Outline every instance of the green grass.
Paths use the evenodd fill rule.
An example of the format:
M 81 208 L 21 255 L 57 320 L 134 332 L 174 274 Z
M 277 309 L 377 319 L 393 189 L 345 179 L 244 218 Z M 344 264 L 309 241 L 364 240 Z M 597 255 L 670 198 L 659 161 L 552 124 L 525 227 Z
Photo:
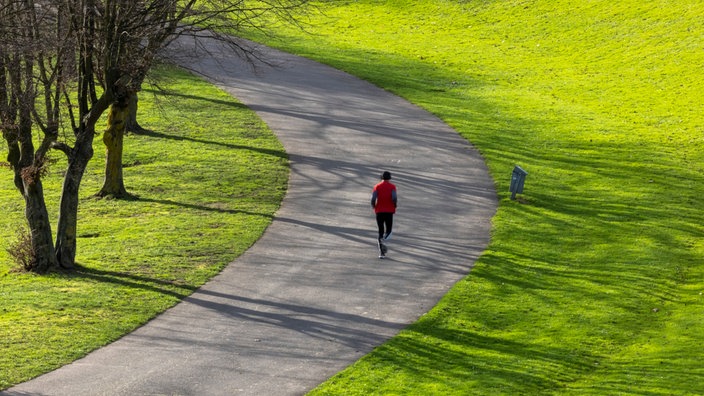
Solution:
M 95 144 L 96 154 L 82 183 L 78 230 L 78 271 L 40 276 L 15 271 L 6 250 L 18 227 L 24 223 L 22 197 L 14 190 L 10 170 L 4 169 L 0 182 L 0 206 L 5 209 L 0 221 L 0 379 L 0 390 L 58 367 L 122 336 L 191 293 L 257 240 L 270 221 L 285 192 L 288 176 L 287 157 L 282 146 L 259 118 L 227 94 L 188 74 L 169 69 L 159 71 L 161 82 L 171 93 L 157 96 L 153 87 L 146 87 L 140 99 L 140 124 L 152 132 L 145 135 L 129 135 L 125 140 L 124 173 L 127 190 L 138 196 L 137 200 L 99 200 L 91 197 L 101 186 L 105 150 L 99 136 Z M 44 183 L 51 220 L 57 217 L 58 197 L 65 161 L 61 154 L 55 153 L 57 159 Z M 7 149 L 3 147 L 0 153 L 4 159 Z
M 325 15 L 311 16 L 308 35 L 280 27 L 277 40 L 254 35 L 255 39 L 325 62 L 366 79 L 435 113 L 473 143 L 485 157 L 499 193 L 500 207 L 494 219 L 491 244 L 471 272 L 434 309 L 401 334 L 315 390 L 312 394 L 588 394 L 687 395 L 704 394 L 704 367 L 700 362 L 704 344 L 704 227 L 700 218 L 704 210 L 704 81 L 700 76 L 704 58 L 704 3 L 692 0 L 645 2 L 633 0 L 572 2 L 561 0 L 513 1 L 364 1 L 323 3 Z M 509 200 L 510 171 L 516 163 L 528 171 L 525 194 L 517 201 Z

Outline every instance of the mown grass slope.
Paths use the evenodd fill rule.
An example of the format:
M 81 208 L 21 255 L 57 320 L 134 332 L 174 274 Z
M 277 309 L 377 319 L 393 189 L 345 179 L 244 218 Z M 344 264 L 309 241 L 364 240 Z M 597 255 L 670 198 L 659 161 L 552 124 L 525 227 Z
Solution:
M 0 207 L 4 208 L 0 222 L 0 390 L 60 366 L 120 337 L 190 294 L 256 241 L 270 221 L 285 193 L 288 177 L 287 157 L 280 143 L 260 119 L 226 93 L 186 73 L 169 69 L 159 71 L 160 85 L 168 91 L 165 95 L 148 86 L 141 94 L 139 118 L 141 125 L 151 131 L 143 135 L 131 134 L 125 138 L 124 173 L 127 190 L 137 197 L 133 200 L 101 200 L 92 197 L 102 186 L 104 150 L 100 137 L 96 138 L 95 155 L 83 180 L 79 213 L 77 271 L 39 276 L 17 272 L 6 250 L 15 238 L 15 230 L 24 224 L 22 197 L 13 187 L 11 170 L 0 168 Z M 58 153 L 53 153 L 55 160 L 44 183 L 51 220 L 55 219 L 65 159 Z M 6 157 L 6 147 L 0 150 L 2 157 Z
M 650 2 L 597 0 L 581 2 L 557 0 L 517 1 L 366 1 L 321 3 L 323 14 L 311 16 L 307 34 L 281 27 L 278 38 L 252 37 L 341 68 L 400 95 L 438 115 L 481 150 L 494 177 L 501 202 L 493 224 L 492 242 L 469 276 L 458 284 L 433 310 L 388 343 L 318 388 L 313 394 L 634 394 L 669 395 L 704 394 L 704 366 L 700 365 L 704 342 L 704 244 L 702 218 L 704 187 L 704 81 L 700 76 L 704 61 L 704 3 L 688 0 Z M 529 172 L 525 191 L 518 201 L 510 201 L 508 189 L 512 167 L 517 164 Z

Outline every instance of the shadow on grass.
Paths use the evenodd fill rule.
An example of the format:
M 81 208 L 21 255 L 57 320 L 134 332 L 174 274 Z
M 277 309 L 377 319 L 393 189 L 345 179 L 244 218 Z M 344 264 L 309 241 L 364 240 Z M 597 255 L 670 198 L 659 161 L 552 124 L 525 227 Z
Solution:
M 288 157 L 284 150 L 274 150 L 234 144 L 187 137 L 176 135 L 172 135 L 143 128 L 139 131 L 133 131 L 133 135 L 145 136 L 162 139 L 167 139 L 177 141 L 188 141 L 201 144 L 214 145 L 237 150 L 249 150 L 254 151 L 284 159 Z M 231 100 L 217 99 L 171 91 L 167 91 L 150 89 L 145 89 L 144 92 L 150 92 L 156 97 L 162 96 L 186 99 L 194 101 L 197 105 L 189 106 L 200 110 L 203 108 L 208 108 L 208 103 L 225 107 L 229 107 L 239 109 L 247 109 L 245 105 Z
M 403 368 L 405 375 L 420 383 L 438 384 L 440 391 L 450 383 L 454 392 L 471 394 L 478 389 L 488 390 L 493 389 L 499 394 L 526 394 L 526 392 L 554 389 L 575 373 L 585 374 L 594 370 L 597 357 L 589 355 L 578 355 L 568 347 L 552 347 L 538 346 L 514 341 L 501 337 L 489 337 L 469 330 L 447 329 L 425 329 L 421 323 L 412 326 L 400 336 L 376 350 L 373 356 L 375 360 L 389 362 L 396 366 Z M 411 389 L 417 389 L 411 382 Z
M 189 141 L 195 143 L 210 145 L 215 145 L 235 150 L 249 150 L 284 159 L 288 159 L 286 152 L 282 150 L 275 150 L 227 143 L 221 142 L 211 141 L 176 135 L 171 135 L 164 133 L 145 129 L 139 133 L 135 133 L 135 135 L 153 137 L 151 138 L 167 139 L 177 141 Z
M 424 384 L 434 384 L 436 391 L 442 392 L 444 386 L 452 386 L 452 392 L 474 394 L 478 389 L 504 394 L 543 394 L 558 390 L 572 391 L 579 394 L 599 395 L 608 394 L 648 394 L 657 395 L 686 394 L 699 394 L 704 378 L 704 371 L 692 368 L 692 351 L 697 349 L 693 343 L 687 348 L 673 344 L 668 347 L 667 353 L 656 356 L 648 356 L 648 346 L 643 346 L 643 355 L 635 360 L 628 358 L 620 360 L 608 355 L 601 355 L 599 349 L 582 348 L 571 343 L 555 342 L 549 346 L 530 341 L 520 342 L 526 338 L 494 337 L 472 331 L 470 325 L 465 329 L 442 327 L 421 321 L 411 326 L 399 336 L 377 349 L 368 357 L 370 366 L 383 365 L 402 369 L 403 375 L 409 377 L 408 389 L 416 390 Z M 535 326 L 540 328 L 540 322 L 535 322 Z M 668 384 L 664 390 L 663 384 Z
M 182 208 L 208 212 L 212 212 L 226 214 L 242 214 L 256 216 L 265 217 L 270 219 L 274 217 L 272 214 L 262 213 L 233 209 L 228 209 L 211 206 L 181 202 L 165 199 L 150 198 L 135 194 L 127 193 L 126 195 L 120 196 L 109 196 L 105 197 L 93 196 L 92 199 L 114 199 L 124 201 L 128 201 L 150 203 L 167 206 L 178 207 Z
M 105 283 L 109 283 L 130 288 L 140 289 L 172 296 L 180 300 L 191 294 L 197 287 L 186 285 L 181 283 L 122 272 L 103 270 L 86 267 L 76 263 L 74 271 L 65 275 L 72 278 L 83 278 Z
M 213 104 L 242 109 L 248 108 L 242 103 L 236 102 L 231 99 L 226 100 L 224 99 L 216 99 L 202 96 L 198 96 L 189 94 L 185 94 L 178 92 L 169 90 L 147 89 L 143 89 L 142 92 L 148 92 L 152 94 L 156 97 L 162 96 L 169 97 L 174 97 L 194 100 L 195 101 L 201 101 L 208 102 Z
M 202 211 L 219 213 L 234 214 L 243 214 L 268 218 L 273 218 L 273 214 L 264 213 L 260 213 L 241 210 L 220 208 L 174 201 L 166 199 L 161 199 L 142 197 L 133 194 L 131 200 L 142 202 L 154 203 L 161 205 L 177 207 Z

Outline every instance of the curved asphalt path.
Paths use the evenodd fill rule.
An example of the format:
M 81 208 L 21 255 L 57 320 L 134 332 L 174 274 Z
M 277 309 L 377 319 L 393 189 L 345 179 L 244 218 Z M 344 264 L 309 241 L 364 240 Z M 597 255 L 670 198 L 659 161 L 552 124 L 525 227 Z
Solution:
M 305 393 L 367 353 L 429 310 L 455 282 L 465 276 L 488 242 L 491 220 L 497 204 L 493 183 L 478 152 L 436 117 L 396 96 L 342 72 L 302 58 L 263 48 L 268 59 L 276 59 L 277 67 L 260 65 L 255 72 L 230 52 L 210 48 L 215 54 L 202 53 L 187 65 L 211 77 L 212 81 L 258 113 L 276 134 L 289 154 L 291 168 L 288 192 L 272 224 L 257 243 L 210 282 L 176 306 L 125 337 L 65 367 L 9 389 L 2 395 L 295 395 Z M 392 171 L 400 195 L 388 260 L 377 259 L 375 223 L 369 202 L 371 188 L 383 170 Z

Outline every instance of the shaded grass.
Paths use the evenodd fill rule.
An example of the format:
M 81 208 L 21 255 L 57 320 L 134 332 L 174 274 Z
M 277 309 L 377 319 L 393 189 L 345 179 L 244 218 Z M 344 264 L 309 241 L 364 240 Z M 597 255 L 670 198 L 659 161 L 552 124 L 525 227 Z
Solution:
M 428 109 L 446 121 L 481 151 L 495 180 L 501 203 L 493 224 L 491 244 L 471 272 L 433 310 L 395 338 L 311 393 L 317 394 L 704 394 L 704 371 L 699 361 L 704 345 L 704 283 L 702 210 L 704 149 L 704 81 L 699 76 L 704 57 L 703 3 L 693 1 L 611 2 L 601 0 L 577 3 L 564 1 L 388 1 L 326 2 L 326 12 L 311 20 L 310 36 L 282 28 L 279 39 L 255 38 L 351 72 Z M 516 163 L 528 171 L 525 192 L 518 201 L 509 201 L 510 171 Z
M 0 390 L 69 362 L 124 335 L 191 293 L 252 244 L 268 225 L 285 192 L 288 174 L 287 157 L 281 145 L 260 119 L 227 94 L 188 74 L 170 68 L 158 71 L 161 82 L 169 91 L 164 95 L 147 86 L 140 98 L 140 124 L 151 131 L 143 135 L 129 134 L 125 140 L 124 173 L 127 190 L 137 197 L 132 200 L 100 200 L 92 197 L 102 185 L 104 149 L 96 138 L 95 155 L 83 181 L 79 211 L 77 271 L 39 276 L 11 271 L 12 265 L 5 250 L 14 234 L 14 229 L 24 223 L 22 198 L 14 189 L 9 169 L 0 181 L 0 205 L 5 209 L 0 224 L 0 379 Z M 56 218 L 62 170 L 66 161 L 55 154 L 57 159 L 44 183 L 51 219 Z

